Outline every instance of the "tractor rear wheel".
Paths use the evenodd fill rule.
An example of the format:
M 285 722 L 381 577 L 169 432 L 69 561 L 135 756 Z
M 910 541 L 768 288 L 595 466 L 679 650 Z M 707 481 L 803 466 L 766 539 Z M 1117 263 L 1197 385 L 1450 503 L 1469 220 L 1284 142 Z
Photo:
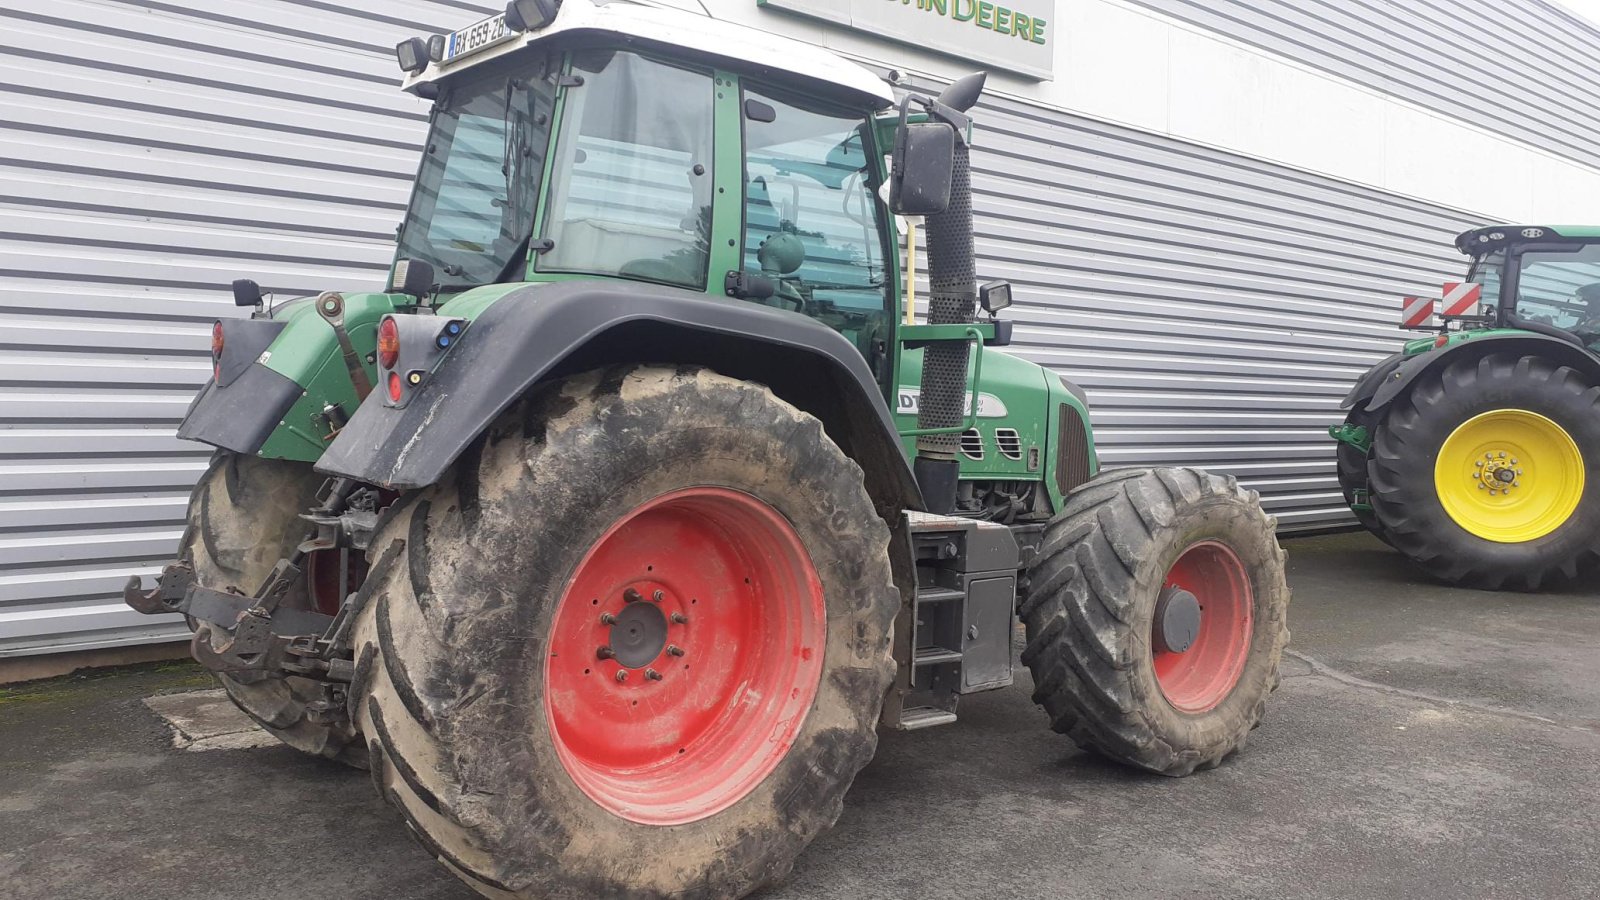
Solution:
M 280 558 L 290 555 L 306 534 L 307 525 L 297 517 L 312 506 L 323 479 L 307 464 L 218 451 L 191 495 L 181 555 L 192 560 L 198 583 L 216 589 L 253 593 L 262 585 Z M 297 677 L 244 680 L 220 673 L 217 677 L 231 699 L 244 712 L 291 748 L 365 768 L 367 757 L 348 721 L 321 721 L 308 715 L 308 704 L 322 698 L 315 682 Z M 288 608 L 313 608 L 309 580 L 293 587 L 281 602 Z
M 353 690 L 378 790 L 399 808 L 420 844 L 475 889 L 494 897 L 737 897 L 785 875 L 800 851 L 839 817 L 845 792 L 875 751 L 877 718 L 893 672 L 889 634 L 899 603 L 888 560 L 889 534 L 865 489 L 861 470 L 824 434 L 820 423 L 759 386 L 700 369 L 633 366 L 588 373 L 542 387 L 499 419 L 441 483 L 402 501 L 372 542 L 372 596 L 356 625 L 358 656 L 370 665 Z
M 1348 443 L 1341 441 L 1337 443 L 1336 466 L 1337 477 L 1346 502 L 1361 525 L 1381 540 L 1388 542 L 1387 535 L 1371 506 L 1368 467 L 1369 454 Z M 1362 407 L 1351 411 L 1346 418 L 1346 426 L 1367 428 L 1369 440 L 1375 438 L 1376 417 Z
M 1233 478 L 1191 469 L 1121 469 L 1098 476 L 1070 494 L 1065 508 L 1050 524 L 1029 573 L 1030 591 L 1020 610 L 1028 642 L 1022 658 L 1034 676 L 1034 700 L 1044 708 L 1054 729 L 1102 756 L 1159 774 L 1178 776 L 1215 766 L 1244 745 L 1278 682 L 1278 666 L 1287 637 L 1286 616 L 1289 593 L 1274 526 L 1253 493 L 1241 489 Z
M 1373 508 L 1395 547 L 1439 579 L 1479 589 L 1532 590 L 1574 580 L 1600 565 L 1600 387 L 1577 371 L 1538 357 L 1500 353 L 1450 364 L 1439 372 L 1425 374 L 1390 406 L 1374 444 L 1370 466 Z

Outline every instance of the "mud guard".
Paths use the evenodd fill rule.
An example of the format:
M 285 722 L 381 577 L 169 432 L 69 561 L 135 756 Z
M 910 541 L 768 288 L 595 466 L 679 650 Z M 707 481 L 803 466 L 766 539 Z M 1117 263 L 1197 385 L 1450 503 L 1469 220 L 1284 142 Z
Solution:
M 624 362 L 707 365 L 726 375 L 767 384 L 778 396 L 821 419 L 830 437 L 868 473 L 868 488 L 881 508 L 920 509 L 923 501 L 900 443 L 883 391 L 862 355 L 848 339 L 811 318 L 747 302 L 717 299 L 689 291 L 650 285 L 577 281 L 529 286 L 509 293 L 476 317 L 403 409 L 386 406 L 380 389 L 365 401 L 317 463 L 316 470 L 398 490 L 416 489 L 435 483 L 496 417 L 539 381 Z
M 1366 373 L 1342 403 L 1341 408 L 1352 408 L 1365 399 L 1367 409 L 1375 412 L 1387 406 L 1425 372 L 1461 359 L 1476 361 L 1491 353 L 1510 352 L 1544 357 L 1559 365 L 1569 366 L 1600 381 L 1600 358 L 1566 341 L 1535 333 L 1487 335 L 1458 343 L 1446 348 L 1406 357 L 1402 355 L 1391 356 Z

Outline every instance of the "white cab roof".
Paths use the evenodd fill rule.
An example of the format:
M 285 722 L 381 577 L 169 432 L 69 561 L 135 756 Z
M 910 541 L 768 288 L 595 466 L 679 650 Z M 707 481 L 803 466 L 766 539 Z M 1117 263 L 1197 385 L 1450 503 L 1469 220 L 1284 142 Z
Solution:
M 403 82 L 408 91 L 418 84 L 432 82 L 530 46 L 547 43 L 563 37 L 611 35 L 626 43 L 639 42 L 677 48 L 781 75 L 796 76 L 833 86 L 848 98 L 879 109 L 894 105 L 894 97 L 888 85 L 868 69 L 814 45 L 687 11 L 643 6 L 623 0 L 564 0 L 552 25 L 445 64 L 434 64 Z

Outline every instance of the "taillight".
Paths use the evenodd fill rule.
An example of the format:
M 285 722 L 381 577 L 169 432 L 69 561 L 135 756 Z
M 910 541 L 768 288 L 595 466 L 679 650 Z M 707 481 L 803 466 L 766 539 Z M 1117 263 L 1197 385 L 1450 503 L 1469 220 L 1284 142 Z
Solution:
M 398 327 L 393 317 L 385 317 L 380 324 L 377 334 L 377 357 L 379 365 L 385 369 L 393 369 L 398 359 L 400 345 Z M 390 391 L 398 400 L 398 387 Z
M 389 396 L 392 401 L 397 403 L 401 400 L 403 387 L 401 376 L 396 372 L 391 371 L 388 376 L 387 384 L 387 388 Z
M 211 353 L 213 359 L 214 379 L 220 380 L 220 362 L 224 347 L 224 333 L 221 321 L 216 321 L 213 328 Z

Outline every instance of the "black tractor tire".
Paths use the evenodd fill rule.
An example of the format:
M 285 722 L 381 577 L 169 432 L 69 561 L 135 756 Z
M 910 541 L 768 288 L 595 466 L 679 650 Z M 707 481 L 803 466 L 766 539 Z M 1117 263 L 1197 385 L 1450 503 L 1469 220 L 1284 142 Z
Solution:
M 1288 635 L 1286 617 L 1289 598 L 1282 550 L 1255 493 L 1240 488 L 1233 477 L 1180 468 L 1112 470 L 1075 489 L 1049 526 L 1029 572 L 1030 590 L 1020 609 L 1028 641 L 1021 659 L 1034 676 L 1034 700 L 1044 708 L 1053 729 L 1072 738 L 1080 747 L 1121 763 L 1172 777 L 1212 768 L 1244 746 L 1279 681 L 1278 666 Z M 1184 711 L 1170 702 L 1155 667 L 1156 610 L 1174 564 L 1192 550 L 1223 545 L 1236 556 L 1241 583 L 1249 582 L 1236 604 L 1250 610 L 1249 628 L 1234 628 L 1231 647 L 1244 656 L 1236 678 L 1211 708 Z M 1202 613 L 1208 596 L 1200 594 Z
M 1464 359 L 1423 375 L 1388 406 L 1369 460 L 1372 505 L 1393 546 L 1437 579 L 1475 589 L 1530 591 L 1574 583 L 1600 568 L 1600 386 L 1580 372 L 1539 357 L 1497 352 L 1478 359 Z M 1444 506 L 1436 479 L 1436 467 L 1449 438 L 1464 424 L 1481 415 L 1498 411 L 1530 412 L 1546 418 L 1565 431 L 1577 448 L 1587 478 L 1574 510 L 1553 531 L 1530 540 L 1506 542 L 1482 538 L 1459 523 Z
M 1357 508 L 1358 496 L 1370 496 L 1368 466 L 1369 454 L 1350 444 L 1339 440 L 1336 451 L 1336 467 L 1337 477 L 1346 503 L 1361 525 L 1375 536 L 1387 543 L 1388 539 L 1386 531 L 1373 510 L 1369 499 L 1364 508 Z M 1375 438 L 1376 417 L 1364 408 L 1352 409 L 1345 420 L 1347 426 L 1368 428 L 1369 440 Z
M 802 849 L 837 820 L 847 788 L 877 749 L 876 725 L 893 672 L 891 629 L 900 601 L 889 570 L 889 531 L 866 492 L 863 471 L 828 438 L 817 420 L 775 397 L 767 388 L 695 367 L 617 366 L 540 386 L 496 421 L 439 484 L 402 499 L 372 541 L 371 598 L 356 624 L 358 679 L 352 690 L 378 791 L 400 810 L 418 843 L 466 883 L 487 896 L 525 898 L 726 898 L 742 896 L 785 875 Z M 774 768 L 724 807 L 683 822 L 644 823 L 603 805 L 578 783 L 562 754 L 572 752 L 556 720 L 553 668 L 575 657 L 585 677 L 622 664 L 585 647 L 559 660 L 557 625 L 568 610 L 605 611 L 573 598 L 589 560 L 638 511 L 684 491 L 729 490 L 754 498 L 780 514 L 800 539 L 821 587 L 815 606 L 822 652 L 815 698 Z M 703 558 L 676 548 L 654 578 L 670 579 L 674 553 L 689 566 Z M 669 663 L 667 678 L 690 677 L 675 668 L 706 657 L 692 645 L 686 658 Z M 701 602 L 687 628 L 701 627 L 719 608 Z
M 309 464 L 219 451 L 191 494 L 187 526 L 179 551 L 193 561 L 197 582 L 209 588 L 252 594 L 261 586 L 280 558 L 290 555 L 305 536 L 308 525 L 297 516 L 313 506 L 317 490 L 324 480 Z M 308 704 L 321 698 L 314 681 L 297 677 L 244 680 L 220 673 L 217 678 L 233 702 L 267 731 L 297 750 L 364 768 L 368 757 L 348 721 L 323 722 L 308 716 Z M 282 602 L 288 608 L 309 608 L 307 590 L 301 585 L 291 589 Z

